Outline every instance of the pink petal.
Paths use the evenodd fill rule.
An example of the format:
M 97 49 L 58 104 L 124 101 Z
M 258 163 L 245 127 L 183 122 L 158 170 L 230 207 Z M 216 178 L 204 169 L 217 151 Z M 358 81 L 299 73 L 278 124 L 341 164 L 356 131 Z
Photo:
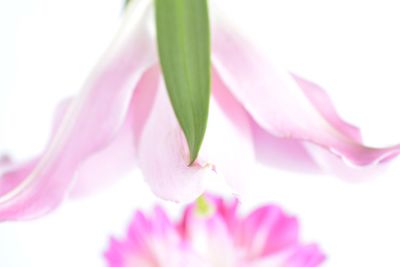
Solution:
M 299 248 L 295 250 L 283 266 L 288 267 L 314 267 L 318 266 L 325 260 L 325 256 L 321 251 L 317 245 L 310 245 L 306 246 L 299 246 Z
M 7 155 L 3 155 L 1 156 L 0 157 L 0 168 L 5 168 L 5 167 L 10 165 L 11 163 L 11 158 Z
M 246 248 L 249 259 L 262 257 L 281 252 L 295 245 L 297 246 L 299 233 L 297 220 L 284 214 L 280 208 L 275 206 L 264 206 L 254 211 L 244 219 L 237 237 L 237 242 L 241 247 Z
M 210 104 L 210 108 L 207 129 L 201 152 L 199 158 L 212 164 L 217 172 L 225 179 L 230 187 L 237 193 L 242 195 L 246 193 L 246 187 L 247 183 L 243 177 L 251 177 L 255 162 L 255 157 L 253 145 L 250 118 L 247 113 L 226 88 L 217 73 L 213 70 L 212 85 L 212 98 Z
M 0 206 L 0 220 L 21 219 L 32 218 L 44 214 L 58 205 L 63 199 L 74 181 L 75 173 L 83 162 L 109 145 L 118 132 L 126 117 L 132 93 L 141 76 L 154 60 L 155 51 L 151 49 L 153 42 L 144 31 L 145 27 L 137 22 L 143 21 L 142 16 L 146 7 L 139 0 L 137 5 L 132 5 L 121 31 L 113 45 L 100 62 L 85 85 L 80 95 L 74 100 L 60 124 L 53 139 L 39 159 L 26 165 L 14 167 L 3 175 L 0 181 L 0 188 L 16 180 L 12 187 L 5 191 L 1 189 Z
M 295 81 L 303 91 L 304 94 L 325 119 L 337 129 L 339 129 L 341 133 L 345 135 L 349 138 L 354 140 L 358 142 L 362 142 L 361 134 L 358 128 L 344 121 L 343 120 L 336 111 L 332 101 L 324 90 L 316 84 L 302 78 L 296 75 L 291 74 Z
M 254 151 L 252 141 L 252 134 L 248 115 L 242 107 L 229 93 L 216 74 L 213 78 L 213 97 L 210 106 L 210 113 L 206 135 L 197 162 L 192 166 L 188 167 L 188 152 L 184 137 L 173 112 L 163 83 L 160 83 L 160 87 L 148 121 L 145 126 L 143 135 L 139 142 L 139 155 L 140 167 L 153 192 L 162 198 L 175 201 L 192 201 L 203 192 L 206 186 L 204 179 L 209 176 L 215 176 L 212 169 L 228 180 L 229 185 L 238 193 L 243 193 L 245 188 L 243 176 L 251 176 L 250 171 L 254 162 Z
M 236 229 L 238 226 L 239 216 L 240 216 L 238 211 L 239 201 L 236 197 L 231 201 L 227 201 L 221 198 L 210 195 L 207 195 L 207 200 L 211 202 L 212 204 L 216 206 L 216 211 L 224 220 L 230 232 L 233 233 Z
M 138 153 L 138 157 L 139 165 L 147 182 L 155 194 L 164 199 L 175 201 L 191 201 L 197 198 L 204 190 L 204 178 L 210 175 L 214 175 L 210 166 L 201 166 L 198 161 L 188 167 L 189 159 L 189 154 L 186 141 L 171 106 L 164 83 L 161 79 L 161 73 L 158 81 L 160 81 L 154 104 L 146 124 L 144 127 L 142 136 L 139 142 Z
M 227 202 L 219 197 L 207 194 L 203 195 L 214 208 L 214 212 L 207 214 L 199 213 L 198 206 L 193 203 L 187 206 L 180 220 L 176 223 L 172 222 L 160 207 L 156 208 L 152 216 L 145 216 L 139 210 L 136 214 L 129 228 L 127 239 L 121 241 L 111 240 L 109 249 L 105 255 L 110 267 L 133 266 L 203 267 L 210 266 L 263 267 L 315 267 L 324 260 L 324 256 L 316 245 L 302 245 L 299 241 L 298 225 L 296 219 L 285 214 L 278 206 L 263 206 L 243 218 L 237 208 L 237 200 Z
M 239 203 L 238 199 L 236 198 L 231 201 L 228 201 L 220 197 L 208 193 L 204 193 L 202 197 L 204 197 L 209 205 L 213 210 L 210 216 L 216 216 L 223 221 L 226 226 L 227 230 L 232 234 L 236 229 L 238 225 L 239 219 L 238 209 Z M 207 216 L 199 215 L 197 211 L 198 210 L 197 203 L 191 203 L 184 210 L 181 222 L 177 225 L 180 232 L 183 238 L 189 238 L 191 230 L 196 229 L 191 226 L 192 223 L 195 223 L 207 218 Z
M 149 112 L 149 107 L 151 107 L 155 91 L 151 89 L 159 74 L 158 69 L 153 67 L 145 72 L 138 84 L 133 95 L 125 121 L 122 126 L 109 144 L 99 151 L 90 156 L 87 160 L 81 163 L 75 174 L 76 180 L 71 190 L 70 196 L 77 197 L 86 195 L 105 187 L 110 184 L 136 166 L 136 152 L 137 140 L 141 134 L 142 129 Z M 9 171 L 7 176 L 13 176 L 13 178 L 5 179 L 4 183 L 0 184 L 0 194 L 6 193 L 19 184 L 32 170 L 36 165 L 39 159 L 37 158 L 19 166 L 12 162 L 9 157 L 3 156 L 0 162 L 0 168 L 4 169 L 7 167 L 16 169 L 13 171 Z M 51 140 L 53 139 L 69 107 L 72 103 L 74 99 L 65 99 L 57 107 L 54 120 Z M 24 174 L 19 173 L 24 172 Z
M 137 165 L 136 150 L 137 144 L 149 113 L 149 107 L 151 107 L 155 90 L 151 90 L 157 83 L 158 69 L 153 67 L 146 71 L 143 75 L 136 88 L 130 103 L 125 120 L 122 126 L 114 137 L 111 143 L 98 152 L 94 154 L 81 164 L 76 173 L 76 180 L 71 192 L 71 196 L 83 196 L 112 184 L 117 179 L 130 171 Z
M 136 213 L 129 227 L 128 237 L 124 240 L 119 241 L 111 238 L 109 247 L 104 255 L 108 262 L 108 266 L 117 267 L 139 266 L 137 267 L 153 266 L 184 267 L 190 266 L 193 267 L 203 267 L 210 266 L 203 263 L 203 259 L 199 258 L 181 238 L 175 226 L 161 208 L 156 207 L 153 212 L 152 216 L 146 216 L 140 211 Z
M 235 250 L 232 233 L 229 228 L 225 219 L 224 214 L 219 213 L 219 207 L 216 207 L 215 212 L 209 215 L 199 214 L 198 209 L 196 204 L 192 204 L 186 208 L 184 214 L 181 225 L 178 226 L 183 230 L 182 235 L 186 242 L 190 243 L 192 248 L 201 258 L 206 259 L 210 266 L 235 266 L 238 256 L 238 252 Z M 208 195 L 205 196 L 211 205 L 216 204 L 217 201 L 223 201 L 222 199 Z
M 105 259 L 106 259 L 109 264 L 109 266 L 118 267 L 122 267 L 124 266 L 123 259 L 124 258 L 123 253 L 125 252 L 122 245 L 121 245 L 119 241 L 113 238 L 111 238 L 109 242 L 109 248 L 104 254 Z
M 256 53 L 256 49 L 235 34 L 221 27 L 215 30 L 213 46 L 213 63 L 224 82 L 238 101 L 242 104 L 262 130 L 268 133 L 260 138 L 264 144 L 273 142 L 269 135 L 286 140 L 295 140 L 308 142 L 318 145 L 342 160 L 343 169 L 353 165 L 364 166 L 373 165 L 387 161 L 399 153 L 400 146 L 378 149 L 364 146 L 360 141 L 358 130 L 344 122 L 339 118 L 327 96 L 314 85 L 297 77 L 293 78 L 290 74 L 272 65 L 262 54 Z M 293 151 L 296 159 L 300 159 L 304 162 L 309 160 L 300 143 L 285 144 L 281 142 L 273 151 L 282 146 L 288 153 L 285 157 L 290 158 Z
M 246 263 L 241 266 L 246 267 L 273 267 L 277 266 L 286 267 L 315 267 L 319 266 L 324 262 L 326 258 L 318 246 L 313 244 L 314 245 L 298 245 L 294 247 L 290 247 L 286 250 L 260 259 L 256 259 L 255 261 L 251 261 L 251 263 Z
M 253 120 L 252 125 L 255 151 L 257 160 L 264 164 L 281 169 L 299 172 L 313 173 L 317 173 L 321 172 L 320 167 L 315 162 L 303 144 L 304 142 L 297 139 L 283 138 L 273 135 L 262 128 Z

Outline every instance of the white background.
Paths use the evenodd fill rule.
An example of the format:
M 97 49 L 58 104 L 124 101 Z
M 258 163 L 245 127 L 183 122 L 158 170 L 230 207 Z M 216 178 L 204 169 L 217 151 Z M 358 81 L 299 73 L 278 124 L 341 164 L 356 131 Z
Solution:
M 379 146 L 400 143 L 399 113 L 400 85 L 400 7 L 396 1 L 310 0 L 233 0 L 222 2 L 226 12 L 250 38 L 288 69 L 317 82 L 327 89 L 340 113 L 345 119 L 361 127 L 364 138 L 369 145 Z M 46 142 L 54 107 L 59 100 L 78 91 L 87 74 L 107 45 L 118 24 L 122 9 L 120 0 L 0 0 L 0 152 L 11 152 L 15 158 L 26 158 L 39 152 Z M 324 266 L 359 267 L 400 266 L 399 248 L 400 232 L 400 162 L 395 160 L 387 173 L 371 181 L 359 184 L 351 184 L 329 176 L 308 176 L 260 167 L 257 172 L 259 183 L 253 188 L 254 196 L 244 204 L 244 209 L 266 202 L 277 203 L 300 218 L 304 241 L 319 241 L 329 258 Z M 135 207 L 149 208 L 155 201 L 138 172 L 125 178 L 109 189 L 92 197 L 68 202 L 51 215 L 36 221 L 0 224 L 0 267 L 38 267 L 105 266 L 101 254 L 107 246 L 108 237 L 112 234 L 122 234 Z M 179 206 L 169 204 L 172 210 L 179 210 Z

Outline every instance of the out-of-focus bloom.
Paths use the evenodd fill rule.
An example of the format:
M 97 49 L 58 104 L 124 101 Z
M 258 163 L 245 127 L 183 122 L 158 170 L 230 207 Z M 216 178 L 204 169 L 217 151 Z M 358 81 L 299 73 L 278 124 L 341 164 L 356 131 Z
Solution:
M 243 185 L 244 180 L 256 159 L 263 163 L 298 171 L 326 172 L 354 179 L 362 178 L 371 173 L 398 154 L 399 146 L 377 149 L 363 146 L 358 129 L 340 119 L 327 95 L 315 84 L 280 69 L 274 65 L 261 53 L 215 16 L 212 25 L 212 97 L 206 136 L 197 161 L 188 167 L 189 155 L 184 137 L 171 108 L 158 65 L 154 34 L 148 24 L 151 17 L 151 0 L 135 0 L 128 8 L 120 31 L 114 41 L 90 76 L 80 94 L 60 106 L 56 116 L 53 136 L 41 155 L 26 163 L 8 164 L 0 169 L 0 220 L 33 218 L 47 212 L 55 207 L 69 194 L 82 194 L 96 187 L 107 183 L 133 167 L 139 167 L 152 190 L 162 198 L 175 201 L 191 201 L 205 191 L 204 177 L 218 173 L 238 192 Z
M 299 241 L 298 224 L 297 219 L 286 215 L 278 206 L 262 206 L 244 217 L 238 214 L 238 201 L 226 202 L 220 198 L 208 197 L 214 211 L 207 215 L 200 213 L 195 204 L 186 208 L 183 218 L 177 223 L 172 222 L 161 208 L 157 207 L 151 216 L 145 216 L 140 211 L 136 213 L 129 227 L 128 234 L 123 240 L 111 239 L 110 245 L 105 255 L 110 267 L 150 266 L 165 267 L 267 267 L 310 267 L 319 266 L 325 257 L 316 245 L 304 245 Z

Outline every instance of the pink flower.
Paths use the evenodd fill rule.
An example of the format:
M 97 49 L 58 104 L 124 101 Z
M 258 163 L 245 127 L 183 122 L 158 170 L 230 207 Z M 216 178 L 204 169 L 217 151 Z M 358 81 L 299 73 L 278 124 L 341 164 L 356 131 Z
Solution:
M 105 186 L 127 171 L 135 167 L 140 168 L 151 189 L 162 198 L 175 201 L 192 201 L 206 189 L 204 178 L 216 173 L 224 177 L 233 190 L 240 191 L 251 168 L 256 159 L 263 163 L 288 169 L 330 173 L 358 180 L 374 172 L 399 153 L 399 146 L 379 149 L 367 147 L 362 144 L 359 131 L 339 118 L 329 98 L 317 85 L 280 69 L 274 65 L 254 47 L 220 21 L 213 21 L 212 43 L 213 80 L 209 122 L 205 139 L 197 161 L 192 166 L 188 166 L 189 153 L 183 136 L 170 105 L 158 65 L 153 31 L 148 29 L 151 1 L 145 0 L 135 0 L 129 8 L 116 38 L 88 79 L 80 94 L 60 105 L 56 114 L 53 135 L 42 154 L 28 162 L 0 164 L 0 220 L 25 219 L 39 216 L 58 206 L 66 196 L 83 194 L 99 186 Z
M 177 223 L 173 223 L 160 207 L 155 208 L 152 215 L 147 217 L 140 212 L 136 213 L 129 227 L 127 237 L 122 240 L 112 238 L 108 249 L 105 255 L 110 267 L 146 266 L 171 267 L 262 267 L 266 266 L 295 267 L 310 267 L 319 266 L 325 257 L 316 245 L 304 245 L 299 241 L 298 224 L 297 219 L 286 215 L 278 206 L 262 206 L 243 218 L 237 211 L 238 201 L 226 202 L 219 198 L 207 196 L 215 212 L 208 215 L 201 214 L 194 204 L 187 207 L 181 220 Z

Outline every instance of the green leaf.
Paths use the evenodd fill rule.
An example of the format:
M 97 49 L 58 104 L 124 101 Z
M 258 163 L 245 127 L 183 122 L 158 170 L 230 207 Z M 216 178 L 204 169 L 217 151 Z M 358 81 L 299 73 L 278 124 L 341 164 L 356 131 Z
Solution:
M 206 129 L 210 97 L 211 64 L 210 41 L 210 31 L 207 0 L 156 0 L 156 21 L 159 56 L 165 82 L 172 105 L 179 123 L 184 133 L 189 147 L 191 164 L 197 158 Z
M 124 8 L 126 8 L 131 1 L 132 0 L 124 0 Z

